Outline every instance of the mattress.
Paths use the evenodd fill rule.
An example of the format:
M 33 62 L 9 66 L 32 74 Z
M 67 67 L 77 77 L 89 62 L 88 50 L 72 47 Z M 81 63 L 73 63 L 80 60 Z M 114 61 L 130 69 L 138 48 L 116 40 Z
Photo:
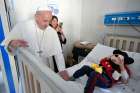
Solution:
M 140 67 L 139 69 L 140 65 L 140 53 L 132 52 L 128 52 L 126 51 L 130 57 L 134 58 L 135 61 L 130 67 L 132 71 L 132 73 L 133 73 L 131 78 L 130 79 L 128 84 L 118 84 L 110 88 L 106 89 L 96 87 L 94 91 L 94 93 L 139 93 L 140 89 Z M 72 76 L 74 72 L 80 68 L 84 65 L 91 65 L 93 63 L 98 63 L 100 59 L 106 56 L 111 55 L 113 51 L 115 48 L 110 47 L 102 45 L 103 44 L 97 44 L 97 46 L 87 55 L 88 56 L 83 59 L 85 60 L 83 60 L 78 64 L 66 69 L 70 77 L 71 76 Z M 87 76 L 84 76 L 76 80 L 77 84 L 81 84 L 81 86 L 84 86 L 80 88 L 82 88 L 85 86 L 87 80 Z

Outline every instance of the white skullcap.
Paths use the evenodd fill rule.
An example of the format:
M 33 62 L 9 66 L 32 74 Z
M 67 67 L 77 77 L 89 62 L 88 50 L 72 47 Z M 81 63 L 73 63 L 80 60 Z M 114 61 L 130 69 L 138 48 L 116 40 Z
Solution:
M 45 5 L 38 7 L 36 11 L 52 11 L 51 8 L 46 5 Z

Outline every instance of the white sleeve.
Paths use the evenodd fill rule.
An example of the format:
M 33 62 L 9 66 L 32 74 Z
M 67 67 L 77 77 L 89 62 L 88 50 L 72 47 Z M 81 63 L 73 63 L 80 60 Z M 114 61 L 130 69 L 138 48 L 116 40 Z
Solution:
M 129 77 L 129 76 L 126 70 L 122 71 L 121 72 L 121 76 L 123 80 L 127 80 Z
M 62 53 L 58 53 L 60 54 L 54 55 L 58 69 L 60 71 L 64 70 L 66 68 L 65 65 L 64 57 Z

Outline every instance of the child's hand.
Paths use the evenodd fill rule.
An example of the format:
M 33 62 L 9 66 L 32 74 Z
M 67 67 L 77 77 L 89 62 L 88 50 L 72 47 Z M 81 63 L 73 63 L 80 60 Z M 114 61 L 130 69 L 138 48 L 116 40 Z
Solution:
M 118 60 L 119 60 L 118 63 L 119 66 L 124 66 L 124 59 L 120 54 Z

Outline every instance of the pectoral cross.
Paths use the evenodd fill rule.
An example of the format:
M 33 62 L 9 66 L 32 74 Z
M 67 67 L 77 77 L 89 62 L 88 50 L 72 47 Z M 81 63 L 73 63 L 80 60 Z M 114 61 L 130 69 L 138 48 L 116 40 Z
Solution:
M 37 52 L 39 55 L 40 57 L 43 52 L 42 50 L 41 50 L 37 51 Z

